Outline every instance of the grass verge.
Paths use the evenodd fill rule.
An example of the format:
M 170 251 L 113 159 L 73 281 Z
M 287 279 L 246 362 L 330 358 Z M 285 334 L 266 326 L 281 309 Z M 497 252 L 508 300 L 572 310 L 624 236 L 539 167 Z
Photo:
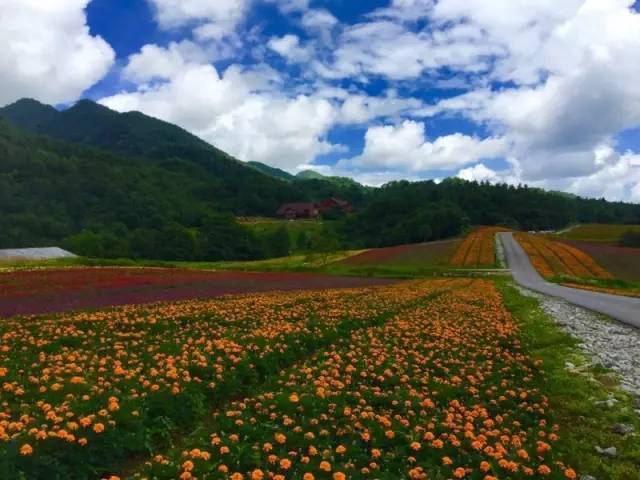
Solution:
M 543 311 L 535 299 L 521 295 L 511 283 L 505 280 L 498 280 L 497 285 L 503 296 L 505 306 L 510 310 L 521 326 L 523 346 L 534 357 L 542 360 L 546 371 L 545 382 L 538 387 L 549 395 L 551 408 L 550 417 L 553 422 L 565 426 L 561 432 L 561 439 L 555 447 L 567 464 L 573 466 L 580 474 L 593 476 L 599 480 L 638 480 L 640 476 L 640 418 L 634 411 L 634 399 L 619 388 L 615 375 L 605 369 L 591 367 L 588 359 L 577 347 L 578 341 L 562 331 Z M 636 433 L 624 436 L 613 432 L 615 424 L 634 424 Z M 618 450 L 615 458 L 608 458 L 596 452 L 596 446 L 603 448 L 614 447 Z M 597 401 L 605 400 L 611 397 L 619 401 L 612 407 L 597 405 Z M 576 367 L 570 371 L 565 367 L 568 361 Z

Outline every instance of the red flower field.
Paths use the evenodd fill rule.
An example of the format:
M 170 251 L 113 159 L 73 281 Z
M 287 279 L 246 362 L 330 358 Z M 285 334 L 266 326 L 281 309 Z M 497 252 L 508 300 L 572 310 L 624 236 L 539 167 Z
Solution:
M 279 290 L 284 291 L 352 287 L 387 284 L 392 280 L 367 278 L 343 277 L 301 273 L 274 273 L 218 272 L 172 269 L 98 268 L 73 268 L 15 272 L 0 274 L 0 317 L 60 312 L 91 308 L 101 308 L 110 306 L 215 297 L 225 295 Z

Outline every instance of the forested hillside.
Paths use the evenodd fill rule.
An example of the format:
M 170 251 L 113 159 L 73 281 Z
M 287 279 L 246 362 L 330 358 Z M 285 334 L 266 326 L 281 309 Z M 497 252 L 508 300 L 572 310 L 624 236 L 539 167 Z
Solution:
M 368 247 L 432 240 L 460 234 L 469 225 L 501 225 L 528 230 L 557 229 L 573 223 L 640 223 L 640 206 L 585 199 L 524 187 L 471 183 L 456 179 L 434 182 L 393 182 L 381 188 L 364 187 L 350 179 L 324 176 L 307 172 L 297 176 L 259 163 L 244 164 L 176 126 L 136 113 L 120 114 L 86 100 L 63 112 L 31 100 L 23 100 L 0 110 L 0 148 L 0 248 L 59 245 L 89 256 L 198 260 L 245 259 L 287 254 L 289 236 L 281 230 L 261 239 L 237 223 L 234 216 L 273 216 L 282 202 L 319 201 L 336 195 L 356 206 L 356 214 L 329 213 L 334 230 L 322 234 L 331 246 Z M 315 248 L 322 248 L 322 241 L 314 241 Z
M 497 225 L 524 230 L 548 230 L 559 229 L 574 223 L 613 223 L 640 224 L 640 205 L 581 198 L 524 186 L 470 182 L 453 178 L 437 183 L 432 181 L 416 182 L 403 181 L 390 183 L 374 191 L 365 207 L 358 214 L 344 220 L 341 230 L 344 239 L 350 239 L 350 246 L 386 246 L 394 244 L 438 239 L 457 234 L 468 225 Z

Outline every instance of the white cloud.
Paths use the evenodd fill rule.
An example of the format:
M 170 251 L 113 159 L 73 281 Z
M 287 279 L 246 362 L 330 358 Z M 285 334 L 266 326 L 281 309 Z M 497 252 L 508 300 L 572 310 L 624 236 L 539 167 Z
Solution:
M 274 37 L 269 40 L 268 45 L 269 48 L 277 53 L 291 62 L 296 63 L 304 62 L 309 60 L 311 56 L 311 51 L 306 48 L 301 46 L 299 37 L 296 35 L 288 34 L 282 37 Z
M 598 189 L 590 179 L 605 178 L 609 170 L 623 169 L 624 162 L 601 166 L 599 155 L 602 145 L 609 145 L 617 133 L 640 125 L 640 64 L 636 58 L 640 45 L 640 15 L 631 8 L 632 0 L 570 0 L 560 3 L 549 0 L 499 0 L 489 11 L 482 1 L 441 0 L 435 8 L 433 16 L 441 21 L 480 29 L 484 35 L 476 41 L 505 51 L 504 55 L 496 57 L 494 67 L 486 78 L 514 82 L 515 86 L 493 91 L 486 87 L 451 99 L 445 99 L 433 108 L 424 109 L 422 114 L 433 115 L 444 112 L 462 113 L 474 121 L 485 123 L 504 136 L 514 145 L 512 152 L 524 181 L 566 185 L 574 190 L 612 193 L 616 188 L 630 196 L 630 189 L 620 176 L 611 175 Z
M 154 55 L 165 56 L 167 65 L 179 64 L 180 68 L 166 68 L 166 80 L 152 85 L 143 85 L 135 92 L 123 93 L 102 99 L 100 103 L 119 111 L 138 110 L 153 116 L 179 125 L 240 159 L 260 161 L 291 170 L 302 163 L 310 163 L 319 155 L 337 148 L 326 141 L 326 134 L 335 121 L 336 113 L 332 103 L 325 99 L 307 95 L 300 95 L 292 98 L 278 91 L 279 76 L 269 68 L 257 69 L 243 69 L 238 66 L 231 66 L 221 75 L 213 65 L 190 62 L 183 58 L 178 60 L 177 50 L 149 47 L 146 51 L 153 51 Z M 133 56 L 131 65 L 140 65 L 139 57 Z M 142 77 L 138 69 L 133 69 Z
M 485 181 L 494 182 L 499 179 L 496 171 L 492 170 L 481 163 L 470 167 L 468 167 L 459 171 L 456 177 L 469 181 L 474 181 L 483 182 Z
M 339 23 L 338 19 L 326 9 L 313 9 L 306 12 L 305 13 L 302 18 L 302 24 L 305 28 L 313 31 L 316 30 L 331 29 Z
M 500 138 L 488 138 L 483 140 L 458 133 L 440 137 L 431 143 L 425 137 L 425 129 L 424 124 L 408 120 L 397 126 L 389 125 L 377 127 L 370 127 L 365 134 L 365 146 L 362 155 L 351 159 L 341 161 L 342 167 L 400 169 L 416 172 L 424 172 L 432 170 L 445 170 L 457 168 L 474 163 L 484 158 L 493 158 L 503 155 L 506 151 L 506 142 Z
M 155 79 L 168 79 L 174 76 L 186 68 L 191 64 L 199 64 L 206 63 L 208 56 L 204 49 L 198 45 L 190 41 L 184 41 L 179 43 L 174 42 L 170 43 L 168 47 L 164 48 L 154 44 L 150 44 L 143 46 L 140 52 L 130 56 L 129 61 L 123 72 L 123 77 L 128 80 L 136 82 L 145 82 Z
M 218 28 L 218 36 L 231 32 L 244 16 L 249 5 L 249 0 L 148 0 L 154 9 L 156 19 L 161 27 L 170 29 L 199 22 L 211 25 Z
M 266 0 L 267 2 L 276 4 L 282 13 L 287 14 L 303 12 L 309 9 L 310 0 Z
M 604 197 L 611 200 L 628 200 L 640 202 L 640 154 L 627 153 L 620 155 L 610 150 L 606 158 L 599 158 L 600 168 L 592 174 L 572 179 L 562 186 L 565 190 L 587 197 Z
M 340 112 L 340 122 L 348 124 L 356 124 L 368 122 L 376 118 L 386 117 L 393 117 L 411 113 L 422 108 L 422 101 L 415 98 L 401 98 L 393 90 L 382 96 L 375 97 L 361 94 L 348 94 L 344 97 Z
M 91 35 L 86 24 L 85 8 L 89 0 L 44 1 L 34 0 L 3 0 L 0 9 L 0 106 L 23 97 L 33 97 L 48 103 L 64 103 L 76 100 L 83 92 L 101 79 L 110 69 L 114 61 L 114 52 L 102 38 Z

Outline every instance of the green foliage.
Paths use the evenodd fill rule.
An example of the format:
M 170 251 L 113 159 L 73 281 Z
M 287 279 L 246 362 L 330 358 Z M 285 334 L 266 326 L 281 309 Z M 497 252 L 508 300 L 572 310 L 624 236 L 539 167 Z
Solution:
M 589 367 L 589 361 L 576 347 L 578 342 L 558 328 L 540 308 L 536 299 L 522 296 L 511 284 L 501 281 L 497 283 L 504 299 L 505 305 L 515 316 L 521 327 L 523 346 L 534 357 L 542 360 L 547 379 L 534 386 L 544 389 L 550 400 L 550 420 L 565 427 L 560 433 L 560 440 L 554 447 L 564 460 L 581 474 L 601 478 L 621 480 L 636 480 L 640 451 L 636 438 L 632 435 L 623 436 L 614 433 L 612 426 L 618 423 L 634 424 L 636 430 L 640 427 L 640 423 L 633 411 L 633 399 L 620 390 L 610 371 Z M 615 446 L 620 454 L 614 461 L 606 461 L 594 450 L 596 446 Z M 610 394 L 620 402 L 610 409 L 596 405 L 596 400 L 606 400 Z M 566 367 L 567 361 L 577 366 L 578 373 L 569 371 Z
M 269 254 L 269 256 L 275 258 L 289 256 L 291 247 L 289 233 L 286 226 L 282 225 L 265 237 L 266 250 Z
M 257 259 L 294 250 L 300 252 L 327 251 L 327 245 L 339 248 L 365 248 L 435 240 L 459 235 L 470 225 L 500 225 L 527 230 L 558 229 L 572 223 L 605 222 L 640 223 L 640 206 L 586 199 L 521 186 L 495 185 L 451 179 L 440 182 L 393 182 L 378 189 L 364 187 L 350 179 L 305 172 L 294 177 L 280 170 L 255 162 L 244 164 L 180 128 L 136 112 L 121 114 L 86 100 L 63 112 L 31 100 L 22 100 L 0 110 L 0 115 L 25 129 L 47 137 L 29 135 L 0 120 L 0 248 L 10 248 L 61 245 L 79 254 L 95 257 L 208 261 Z M 232 216 L 273 216 L 282 203 L 321 200 L 337 196 L 350 202 L 356 209 L 355 215 L 332 210 L 324 216 L 333 223 L 321 243 L 315 227 L 302 236 L 297 227 L 287 226 L 289 243 L 269 229 L 238 225 Z

